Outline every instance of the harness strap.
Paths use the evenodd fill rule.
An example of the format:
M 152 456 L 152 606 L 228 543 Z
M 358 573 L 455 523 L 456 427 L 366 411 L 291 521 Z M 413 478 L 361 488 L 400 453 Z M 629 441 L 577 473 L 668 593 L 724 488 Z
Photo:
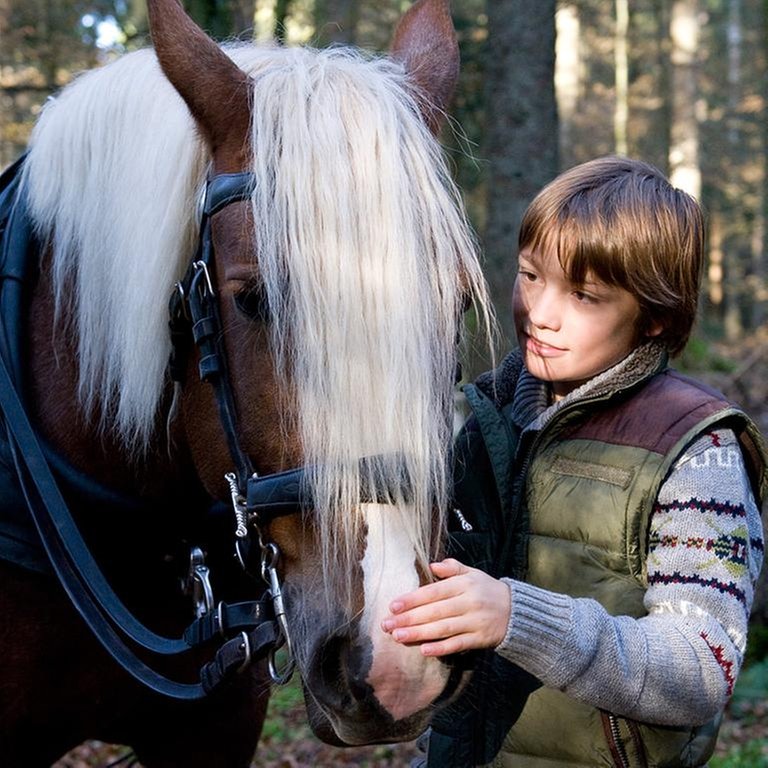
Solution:
M 260 625 L 250 632 L 242 632 L 240 636 L 229 641 L 218 651 L 214 660 L 205 665 L 201 671 L 201 688 L 208 693 L 225 681 L 232 677 L 254 661 L 265 657 L 276 645 L 280 639 L 280 633 L 276 623 L 271 622 Z
M 233 648 L 219 649 L 223 659 L 210 662 L 223 672 L 217 676 L 206 673 L 207 685 L 179 683 L 164 677 L 139 659 L 116 632 L 116 627 L 137 644 L 158 654 L 173 655 L 188 651 L 191 647 L 186 639 L 169 639 L 156 634 L 144 626 L 128 611 L 108 584 L 82 539 L 60 492 L 12 382 L 4 361 L 0 355 L 0 409 L 3 413 L 10 447 L 22 490 L 52 566 L 75 608 L 112 658 L 137 680 L 158 693 L 177 699 L 199 699 L 208 694 L 213 679 L 221 680 L 232 666 Z M 263 630 L 258 637 L 263 638 L 279 631 L 273 622 L 262 618 L 268 612 L 256 607 L 251 614 L 252 619 L 259 622 L 254 632 L 264 626 L 272 626 L 272 630 Z M 232 612 L 235 627 L 249 625 L 242 605 Z M 191 633 L 190 638 L 209 639 L 212 635 L 202 630 Z M 252 648 L 247 657 L 254 657 Z
M 216 300 L 211 217 L 229 204 L 249 199 L 254 182 L 252 173 L 218 174 L 208 181 L 205 194 L 198 251 L 195 259 L 171 298 L 171 332 L 174 349 L 171 361 L 171 372 L 174 380 L 183 381 L 185 358 L 189 351 L 189 345 L 185 338 L 190 326 L 193 340 L 199 350 L 198 370 L 201 380 L 209 382 L 213 388 L 220 419 L 230 454 L 235 465 L 239 487 L 244 488 L 253 470 L 252 464 L 240 444 L 236 429 L 237 413 L 234 396 L 230 382 L 222 338 L 222 326 L 218 304 Z
M 314 504 L 308 475 L 312 469 L 308 465 L 266 475 L 248 477 L 247 486 L 247 512 L 260 524 L 264 524 L 277 517 L 310 510 Z M 384 481 L 380 472 L 376 472 L 376 465 L 401 460 L 398 456 L 387 455 L 375 455 L 359 459 L 361 483 L 359 499 L 361 503 L 391 503 L 392 487 L 390 483 Z M 402 470 L 398 490 L 407 498 L 412 493 Z
M 184 638 L 188 645 L 192 647 L 200 646 L 217 637 L 226 637 L 238 632 L 251 629 L 274 619 L 274 611 L 272 599 L 244 602 L 232 604 L 219 603 L 216 609 L 207 613 L 193 622 L 184 632 Z

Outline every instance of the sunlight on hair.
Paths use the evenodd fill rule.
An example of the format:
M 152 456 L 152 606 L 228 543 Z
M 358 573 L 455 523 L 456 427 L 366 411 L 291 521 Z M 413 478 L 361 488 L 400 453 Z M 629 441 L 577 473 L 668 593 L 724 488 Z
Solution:
M 362 531 L 361 516 L 352 514 L 364 489 L 383 488 L 424 566 L 435 553 L 432 532 L 434 504 L 444 510 L 448 492 L 447 457 L 451 440 L 454 374 L 463 300 L 469 294 L 486 320 L 489 311 L 475 243 L 437 141 L 425 127 L 401 65 L 340 48 L 322 51 L 235 45 L 225 50 L 253 81 L 252 168 L 257 180 L 252 202 L 259 254 L 255 255 L 274 315 L 273 342 L 280 372 L 292 383 L 306 462 L 311 466 L 326 560 L 355 555 Z M 127 445 L 141 452 L 151 439 L 167 380 L 166 368 L 170 347 L 167 325 L 168 296 L 192 255 L 196 238 L 195 204 L 209 161 L 184 104 L 163 76 L 151 51 L 140 51 L 80 78 L 46 109 L 35 131 L 25 176 L 32 212 L 41 236 L 54 236 L 53 268 L 58 312 L 71 323 L 78 337 L 82 400 L 90 408 L 98 405 Z

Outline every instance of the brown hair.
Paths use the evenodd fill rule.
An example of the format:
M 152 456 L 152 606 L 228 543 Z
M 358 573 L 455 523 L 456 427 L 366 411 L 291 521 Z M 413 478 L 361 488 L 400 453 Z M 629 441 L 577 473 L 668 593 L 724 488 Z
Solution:
M 682 351 L 689 337 L 696 313 L 702 268 L 704 228 L 702 212 L 696 200 L 681 190 L 674 188 L 658 169 L 646 163 L 622 157 L 610 156 L 596 159 L 574 167 L 557 177 L 536 196 L 523 216 L 518 246 L 536 251 L 553 249 L 568 277 L 576 285 L 583 284 L 588 276 L 629 291 L 639 302 L 642 320 L 639 331 L 644 333 L 657 322 L 663 329 L 659 337 L 673 355 Z

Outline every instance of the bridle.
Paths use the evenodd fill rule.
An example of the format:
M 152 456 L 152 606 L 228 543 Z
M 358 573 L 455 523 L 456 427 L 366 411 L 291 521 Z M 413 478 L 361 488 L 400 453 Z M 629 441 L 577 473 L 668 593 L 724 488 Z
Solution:
M 220 421 L 234 468 L 224 477 L 229 487 L 234 523 L 235 554 L 245 572 L 267 583 L 262 599 L 237 603 L 215 603 L 201 550 L 193 549 L 187 583 L 195 597 L 197 617 L 179 638 L 166 638 L 145 627 L 116 595 L 93 557 L 72 516 L 17 390 L 6 348 L 0 344 L 0 407 L 20 485 L 50 563 L 75 608 L 112 658 L 133 677 L 157 693 L 186 701 L 202 698 L 257 660 L 267 658 L 271 680 L 280 685 L 290 680 L 294 667 L 278 565 L 281 551 L 265 536 L 265 528 L 274 518 L 313 509 L 307 467 L 259 476 L 238 440 L 236 407 L 222 342 L 223 331 L 216 294 L 211 217 L 229 204 L 249 200 L 254 183 L 252 173 L 214 175 L 206 184 L 197 251 L 183 279 L 176 284 L 169 305 L 172 346 L 170 370 L 173 380 L 183 382 L 192 345 L 197 346 L 199 376 L 213 387 Z M 183 683 L 172 680 L 148 665 L 132 646 L 166 657 L 187 654 L 191 649 L 219 644 L 212 659 L 201 667 L 199 683 Z M 363 487 L 360 502 L 375 501 L 388 495 L 387 488 Z M 24 220 L 25 200 L 20 192 L 14 214 Z M 287 657 L 280 668 L 276 653 L 284 647 Z
M 212 386 L 220 421 L 234 469 L 224 476 L 229 488 L 235 527 L 235 554 L 244 571 L 252 573 L 253 552 L 259 553 L 258 575 L 266 582 L 268 598 L 271 602 L 277 636 L 268 653 L 268 663 L 271 679 L 278 684 L 286 683 L 292 675 L 294 665 L 281 584 L 277 568 L 280 556 L 279 547 L 265 537 L 264 528 L 275 517 L 297 513 L 307 506 L 303 469 L 260 476 L 254 469 L 248 454 L 241 446 L 237 429 L 238 417 L 223 344 L 223 328 L 216 296 L 214 259 L 215 255 L 211 225 L 212 216 L 230 204 L 249 200 L 254 186 L 253 174 L 246 172 L 215 175 L 208 181 L 201 207 L 200 232 L 197 251 L 183 279 L 176 284 L 169 306 L 171 335 L 173 348 L 170 363 L 173 381 L 184 382 L 191 345 L 197 346 L 199 377 Z M 284 645 L 288 658 L 282 669 L 278 669 L 275 652 Z
M 12 373 L 12 360 L 4 344 L 0 346 L 0 408 L 21 489 L 51 565 L 77 611 L 113 659 L 133 677 L 157 693 L 178 699 L 191 700 L 202 698 L 257 660 L 268 657 L 271 678 L 277 683 L 286 683 L 293 669 L 281 587 L 277 569 L 280 551 L 261 534 L 268 519 L 302 509 L 300 470 L 259 479 L 237 439 L 234 402 L 220 345 L 221 327 L 209 265 L 214 259 L 209 217 L 226 205 L 248 197 L 252 182 L 249 173 L 213 177 L 208 183 L 198 250 L 185 279 L 178 284 L 171 300 L 171 326 L 174 345 L 171 374 L 178 377 L 180 356 L 189 349 L 188 332 L 200 350 L 200 375 L 214 386 L 219 413 L 236 469 L 228 479 L 236 521 L 236 548 L 239 560 L 247 570 L 253 549 L 260 554 L 259 575 L 268 583 L 262 600 L 214 604 L 207 570 L 198 553 L 193 553 L 188 581 L 197 593 L 197 617 L 179 638 L 163 637 L 144 626 L 113 591 L 84 540 L 62 494 L 48 458 L 30 422 Z M 179 683 L 156 671 L 137 655 L 133 645 L 165 657 L 182 655 L 195 648 L 219 644 L 212 659 L 201 667 L 199 683 Z M 19 191 L 13 214 L 22 226 L 26 220 L 24 194 Z M 290 657 L 282 669 L 278 669 L 275 654 L 284 645 Z

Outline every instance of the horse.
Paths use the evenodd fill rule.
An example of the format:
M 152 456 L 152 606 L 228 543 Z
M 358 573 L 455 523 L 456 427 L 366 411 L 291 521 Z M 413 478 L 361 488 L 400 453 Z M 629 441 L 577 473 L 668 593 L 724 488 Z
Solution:
M 36 257 L 19 293 L 21 366 L 15 388 L 82 537 L 108 586 L 94 586 L 75 562 L 74 587 L 57 583 L 45 558 L 31 566 L 0 560 L 0 758 L 4 766 L 45 766 L 88 737 L 130 745 L 146 768 L 249 766 L 260 735 L 272 679 L 285 677 L 271 653 L 282 643 L 290 650 L 302 680 L 310 723 L 318 736 L 339 746 L 410 740 L 424 729 L 432 712 L 457 695 L 467 677 L 464 670 L 394 643 L 379 627 L 391 598 L 430 579 L 428 564 L 444 547 L 454 383 L 463 313 L 469 300 L 481 315 L 490 312 L 475 241 L 438 137 L 458 74 L 458 48 L 446 0 L 418 0 L 399 20 L 388 56 L 371 56 L 350 47 L 321 50 L 213 42 L 174 0 L 148 0 L 152 45 L 78 77 L 42 109 L 16 180 Z M 89 603 L 72 605 L 66 593 L 114 591 L 130 615 L 168 636 L 187 626 L 194 608 L 179 590 L 179 579 L 202 590 L 195 603 L 199 621 L 225 623 L 210 592 L 235 600 L 257 597 L 268 580 L 269 623 L 252 622 L 227 640 L 228 656 L 210 668 L 227 679 L 200 698 L 157 692 L 88 629 Z M 156 665 L 163 676 L 190 680 L 206 647 Z M 17 470 L 23 439 L 10 436 Z M 264 626 L 271 628 L 261 648 L 250 647 Z M 31 462 L 17 473 L 32 482 L 37 471 Z M 151 654 L 138 648 L 135 662 L 142 671 Z

